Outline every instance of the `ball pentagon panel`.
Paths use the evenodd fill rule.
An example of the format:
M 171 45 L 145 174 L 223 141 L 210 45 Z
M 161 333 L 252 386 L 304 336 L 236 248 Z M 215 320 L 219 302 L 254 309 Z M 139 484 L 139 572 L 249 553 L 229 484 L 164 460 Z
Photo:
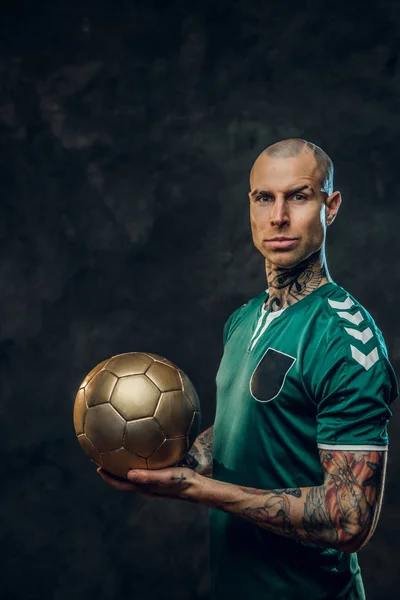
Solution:
M 73 412 L 73 419 L 76 435 L 81 435 L 84 431 L 84 423 L 87 407 L 85 400 L 85 389 L 79 389 L 75 399 L 74 407 Z
M 147 369 L 153 362 L 152 358 L 145 354 L 136 352 L 117 355 L 110 359 L 107 364 L 107 370 L 119 377 L 124 377 L 130 375 L 141 374 L 145 373 Z
M 124 441 L 124 448 L 127 450 L 144 458 L 148 457 L 158 448 L 162 445 L 165 440 L 165 436 L 158 422 L 152 417 L 128 422 L 126 426 L 126 431 Z
M 175 465 L 186 455 L 188 448 L 187 438 L 185 436 L 184 438 L 166 439 L 164 443 L 147 459 L 149 469 L 157 469 Z
M 85 397 L 88 408 L 97 405 L 109 402 L 114 388 L 118 380 L 116 376 L 106 370 L 101 370 L 92 378 L 85 388 Z
M 159 400 L 160 394 L 159 390 L 146 375 L 131 375 L 119 379 L 112 394 L 110 402 L 115 409 L 128 421 L 153 416 L 155 410 Z
M 181 391 L 171 391 L 162 393 L 154 416 L 160 424 L 164 433 L 167 438 L 179 438 L 187 435 L 193 419 L 194 410 L 192 405 L 186 395 Z
M 110 404 L 101 404 L 96 406 L 92 407 L 87 410 L 85 424 L 85 433 L 88 438 L 100 453 L 108 452 L 115 449 L 122 447 L 123 438 L 126 422 Z
M 103 467 L 108 471 L 117 475 L 125 477 L 127 476 L 127 472 L 131 469 L 147 469 L 147 463 L 146 459 L 133 454 L 122 448 L 110 452 L 101 454 L 101 462 Z

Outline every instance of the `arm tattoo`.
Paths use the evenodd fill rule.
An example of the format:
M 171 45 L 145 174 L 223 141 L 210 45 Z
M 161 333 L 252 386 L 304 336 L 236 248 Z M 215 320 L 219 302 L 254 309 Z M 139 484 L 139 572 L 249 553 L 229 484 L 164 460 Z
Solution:
M 372 524 L 374 509 L 378 488 L 380 488 L 383 470 L 383 452 L 371 451 L 355 452 L 328 450 L 322 450 L 320 453 L 321 463 L 325 472 L 326 503 L 336 527 L 340 531 L 344 542 L 348 540 L 352 535 L 367 534 Z
M 286 494 L 277 495 L 271 494 L 262 507 L 256 508 L 247 507 L 242 512 L 242 516 L 255 520 L 260 527 L 267 525 L 268 529 L 273 530 L 287 536 L 294 537 L 298 537 L 298 534 L 290 519 L 290 501 Z
M 238 494 L 229 500 L 218 504 L 217 508 L 241 517 L 260 527 L 284 536 L 288 536 L 303 541 L 327 546 L 350 552 L 357 551 L 372 534 L 379 515 L 379 507 L 382 491 L 386 457 L 386 452 L 369 451 L 353 452 L 339 450 L 320 450 L 321 463 L 324 474 L 324 484 L 311 487 L 267 490 L 237 486 Z
M 212 472 L 213 456 L 212 452 L 213 438 L 213 426 L 198 436 L 189 452 L 179 464 L 179 466 L 185 466 L 190 468 L 202 475 L 210 477 L 212 476 Z
M 295 497 L 300 498 L 302 494 L 301 489 L 297 488 L 290 488 L 286 489 L 279 489 L 273 490 L 274 494 L 278 495 L 283 494 L 291 495 Z M 239 486 L 244 493 L 251 495 L 264 495 L 266 494 L 265 490 L 261 490 L 256 488 L 248 488 Z
M 333 545 L 338 540 L 338 533 L 328 511 L 325 499 L 325 491 L 323 487 L 312 487 L 308 493 L 306 499 L 304 506 L 304 515 L 302 519 L 302 523 L 308 540 L 313 542 L 320 543 L 323 539 L 327 540 Z
M 188 467 L 195 471 L 196 471 L 200 464 L 200 453 L 195 445 L 194 444 L 188 453 L 181 461 L 178 466 Z
M 213 457 L 212 451 L 213 443 L 213 428 L 210 428 L 203 433 L 203 434 L 199 436 L 198 440 L 201 448 L 200 452 L 202 452 L 203 456 L 203 464 L 205 469 L 211 473 L 212 469 Z
M 283 489 L 275 490 L 276 495 L 277 494 L 281 494 L 284 493 L 299 498 L 302 496 L 302 492 L 300 488 L 289 488 L 287 489 Z

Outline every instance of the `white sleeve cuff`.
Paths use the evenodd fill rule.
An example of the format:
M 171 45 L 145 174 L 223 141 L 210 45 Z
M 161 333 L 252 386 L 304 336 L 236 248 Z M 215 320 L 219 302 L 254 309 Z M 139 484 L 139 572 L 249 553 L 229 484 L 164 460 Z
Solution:
M 356 444 L 352 445 L 348 444 L 324 444 L 318 443 L 317 446 L 320 449 L 334 450 L 357 451 L 384 451 L 388 450 L 388 445 L 382 445 L 360 444 Z

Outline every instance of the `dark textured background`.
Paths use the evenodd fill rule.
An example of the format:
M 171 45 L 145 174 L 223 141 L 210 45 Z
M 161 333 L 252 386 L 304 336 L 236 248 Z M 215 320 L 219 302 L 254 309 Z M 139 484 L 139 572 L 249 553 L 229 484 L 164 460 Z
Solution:
M 400 326 L 397 307 L 400 278 L 398 266 L 400 219 L 398 184 L 400 105 L 399 55 L 400 7 L 399 2 L 279 2 L 207 0 L 201 2 L 77 1 L 10 2 L 1 20 L 0 63 L 1 202 L 0 207 L 0 308 L 2 484 L 0 498 L 1 598 L 5 600 L 113 600 L 120 597 L 206 600 L 209 589 L 206 510 L 176 501 L 145 500 L 110 489 L 100 479 L 75 440 L 71 415 L 75 390 L 86 372 L 102 359 L 124 351 L 145 350 L 168 356 L 190 375 L 201 397 L 204 429 L 212 423 L 215 408 L 214 378 L 221 352 L 221 329 L 231 311 L 264 287 L 263 264 L 250 242 L 247 211 L 248 172 L 254 158 L 270 143 L 288 136 L 301 136 L 323 146 L 336 164 L 336 186 L 345 200 L 336 223 L 329 231 L 327 254 L 332 277 L 367 307 L 383 331 L 395 369 L 400 367 Z M 400 516 L 398 509 L 399 419 L 391 422 L 391 448 L 385 505 L 376 535 L 360 555 L 369 600 L 397 599 Z

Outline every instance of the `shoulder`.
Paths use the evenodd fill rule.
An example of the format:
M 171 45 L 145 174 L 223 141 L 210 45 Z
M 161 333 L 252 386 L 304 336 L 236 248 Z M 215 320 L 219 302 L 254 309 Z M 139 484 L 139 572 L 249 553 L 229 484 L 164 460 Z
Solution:
M 369 312 L 349 293 L 336 284 L 328 289 L 319 299 L 319 305 L 313 316 L 314 339 L 310 349 L 314 375 L 320 382 L 327 378 L 337 382 L 340 377 L 346 380 L 357 381 L 361 386 L 371 385 L 372 380 L 390 383 L 392 400 L 397 394 L 397 380 L 392 366 L 389 361 L 387 349 L 382 333 Z
M 359 349 L 360 345 L 364 350 L 376 348 L 379 355 L 388 358 L 386 345 L 381 331 L 377 326 L 371 314 L 349 293 L 343 288 L 335 284 L 320 299 L 320 304 L 317 318 L 321 323 L 322 326 L 320 330 L 322 342 L 335 341 L 335 345 L 351 352 L 352 344 L 355 344 Z

